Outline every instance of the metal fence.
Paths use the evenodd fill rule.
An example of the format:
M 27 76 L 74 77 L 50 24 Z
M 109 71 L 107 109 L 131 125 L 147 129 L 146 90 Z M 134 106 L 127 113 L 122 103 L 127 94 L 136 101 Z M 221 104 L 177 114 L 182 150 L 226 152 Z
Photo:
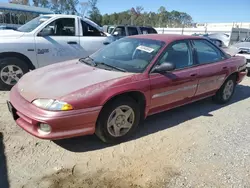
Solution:
M 29 6 L 16 4 L 6 3 L 0 3 L 0 25 L 22 25 L 41 14 L 52 14 L 53 12 L 48 9 L 44 8 L 38 7 Z

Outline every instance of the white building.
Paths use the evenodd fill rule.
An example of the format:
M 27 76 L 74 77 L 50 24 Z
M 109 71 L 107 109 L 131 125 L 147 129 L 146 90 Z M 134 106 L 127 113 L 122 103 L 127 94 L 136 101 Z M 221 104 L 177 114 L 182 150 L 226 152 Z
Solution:
M 198 23 L 197 22 L 196 27 L 188 28 L 155 28 L 159 34 L 181 34 L 185 35 L 200 34 L 225 34 L 229 37 L 226 39 L 222 41 L 228 46 L 250 36 L 250 22 L 248 23 Z

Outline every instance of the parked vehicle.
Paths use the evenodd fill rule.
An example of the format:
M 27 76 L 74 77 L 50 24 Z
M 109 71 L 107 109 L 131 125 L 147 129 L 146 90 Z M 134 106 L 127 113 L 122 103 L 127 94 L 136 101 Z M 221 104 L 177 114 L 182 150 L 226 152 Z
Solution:
M 110 25 L 104 25 L 103 28 L 104 32 L 111 34 L 113 30 L 115 27 L 116 26 Z
M 212 38 L 208 37 L 208 39 L 209 39 L 217 46 L 221 48 L 226 48 L 225 43 L 224 45 L 223 41 L 219 40 L 220 39 Z
M 242 56 L 246 58 L 247 60 L 247 68 L 250 72 L 250 37 L 248 38 L 247 38 L 243 40 L 240 42 L 236 43 L 231 46 L 231 48 L 235 48 L 239 51 L 237 51 L 237 56 Z
M 208 35 L 210 34 L 196 34 L 196 33 L 191 36 L 202 36 L 210 40 L 211 41 L 217 46 L 221 48 L 226 48 L 226 46 L 222 40 L 218 39 L 220 37 L 217 38 L 218 35 L 214 34 Z
M 118 40 L 93 54 L 88 57 L 48 66 L 35 70 L 23 76 L 10 92 L 9 109 L 18 125 L 31 134 L 40 138 L 54 140 L 83 135 L 95 134 L 105 142 L 116 143 L 122 141 L 130 136 L 142 120 L 151 115 L 212 96 L 215 101 L 222 104 L 226 103 L 232 98 L 236 84 L 240 83 L 247 73 L 246 66 L 246 59 L 242 57 L 231 57 L 207 39 L 200 37 L 177 35 L 156 35 L 152 34 L 131 36 Z
M 114 36 L 114 39 L 117 40 L 126 36 L 136 35 L 147 34 L 157 34 L 157 32 L 153 27 L 139 26 L 122 25 L 119 25 L 114 27 L 111 33 L 112 36 Z
M 17 30 L 17 28 L 16 27 L 6 26 L 2 26 L 4 25 L 0 26 L 0 30 Z
M 223 43 L 222 44 L 223 49 L 224 47 L 228 47 L 230 42 L 230 36 L 228 34 L 222 33 L 209 33 L 211 34 L 207 34 L 207 37 L 211 39 L 213 39 L 219 41 L 219 43 Z
M 102 47 L 110 43 L 111 41 L 107 35 L 101 31 L 97 24 L 88 19 L 72 15 L 45 15 L 37 17 L 26 24 L 18 28 L 16 31 L 12 30 L 4 30 L 0 31 L 0 89 L 9 89 L 26 73 L 31 70 L 55 63 L 78 58 L 85 57 L 93 53 Z

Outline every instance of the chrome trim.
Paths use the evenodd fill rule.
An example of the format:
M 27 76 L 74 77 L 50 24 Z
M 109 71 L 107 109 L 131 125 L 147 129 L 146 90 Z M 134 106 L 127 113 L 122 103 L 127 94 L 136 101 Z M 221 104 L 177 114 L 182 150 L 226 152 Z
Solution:
M 177 92 L 183 91 L 196 88 L 197 87 L 197 83 L 196 85 L 185 86 L 185 87 L 174 90 L 172 90 L 156 94 L 152 96 L 152 99 L 165 96 L 176 93 Z
M 219 81 L 224 81 L 225 79 L 225 77 L 220 77 L 220 78 L 212 80 L 204 81 L 199 83 L 199 85 L 204 84 L 211 83 Z
M 188 86 L 174 90 L 172 90 L 156 94 L 155 93 L 152 97 L 152 99 L 165 96 L 173 94 L 177 92 L 183 91 L 196 88 L 197 86 L 213 82 L 222 81 L 226 80 L 225 79 L 225 77 L 220 77 L 220 78 L 212 80 L 202 82 L 197 85 L 198 84 L 194 85 Z

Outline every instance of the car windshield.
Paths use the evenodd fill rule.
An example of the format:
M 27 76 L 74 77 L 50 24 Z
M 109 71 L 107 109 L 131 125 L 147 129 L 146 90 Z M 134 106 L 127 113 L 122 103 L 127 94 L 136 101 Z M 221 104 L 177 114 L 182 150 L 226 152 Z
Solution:
M 245 42 L 250 42 L 250 37 L 246 39 Z
M 117 71 L 118 69 L 128 72 L 140 73 L 143 72 L 165 43 L 161 41 L 147 39 L 135 38 L 123 38 L 112 43 L 107 46 L 91 55 L 90 57 L 94 62 L 97 66 L 99 64 L 106 65 L 106 67 L 115 67 Z
M 17 29 L 17 31 L 24 32 L 30 32 L 32 31 L 40 25 L 45 21 L 46 21 L 52 17 L 46 16 L 40 16 L 38 17 L 37 17 L 33 19 Z

